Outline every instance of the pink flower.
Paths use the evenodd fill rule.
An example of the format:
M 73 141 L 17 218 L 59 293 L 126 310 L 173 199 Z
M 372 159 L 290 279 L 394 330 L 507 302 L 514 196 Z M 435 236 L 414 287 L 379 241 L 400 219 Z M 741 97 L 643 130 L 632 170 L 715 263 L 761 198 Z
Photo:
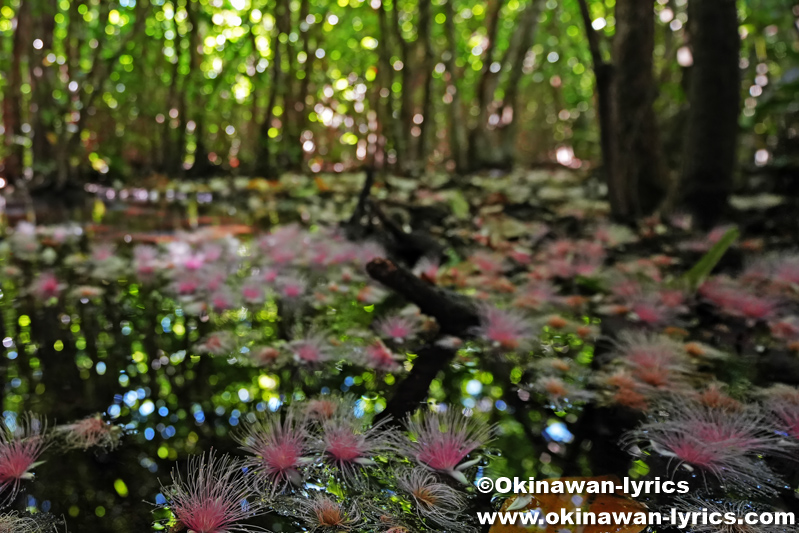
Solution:
M 763 392 L 765 406 L 775 417 L 777 427 L 787 435 L 794 439 L 799 440 L 799 389 L 785 385 L 780 384 L 771 387 Z
M 263 513 L 263 507 L 254 489 L 252 477 L 245 474 L 243 463 L 225 455 L 218 459 L 212 452 L 206 456 L 195 456 L 189 459 L 187 476 L 185 481 L 175 469 L 172 474 L 173 485 L 161 491 L 167 499 L 167 505 L 179 522 L 185 529 L 199 533 L 227 533 L 234 531 L 245 533 L 259 531 L 239 522 L 246 519 Z
M 293 507 L 299 510 L 305 524 L 312 532 L 317 530 L 332 531 L 350 531 L 360 520 L 360 515 L 355 504 L 348 508 L 335 500 L 330 496 L 321 492 L 317 492 L 308 498 L 295 499 Z
M 531 327 L 523 315 L 507 310 L 501 310 L 489 305 L 483 305 L 479 310 L 480 319 L 481 323 L 477 331 L 481 336 L 490 341 L 496 346 L 506 350 L 513 350 L 519 348 L 528 342 L 531 338 L 529 331 Z
M 672 308 L 667 307 L 658 299 L 657 294 L 649 297 L 645 296 L 639 298 L 630 304 L 630 309 L 635 316 L 640 322 L 649 326 L 656 326 L 665 324 L 673 320 L 675 314 Z
M 531 282 L 521 289 L 521 294 L 514 300 L 514 306 L 537 310 L 559 301 L 557 290 L 551 282 L 547 281 L 540 281 L 538 282 Z
M 393 449 L 388 433 L 383 429 L 384 421 L 365 429 L 362 421 L 351 415 L 343 415 L 330 418 L 323 421 L 321 427 L 321 435 L 314 446 L 321 455 L 324 461 L 336 467 L 344 477 L 352 480 L 362 466 L 372 466 L 376 464 L 373 459 L 377 456 L 387 453 Z
M 775 314 L 779 307 L 779 302 L 772 298 L 756 294 L 746 289 L 739 287 L 732 282 L 717 278 L 705 282 L 700 289 L 700 295 L 720 308 L 724 313 L 752 320 L 767 320 Z
M 232 308 L 236 305 L 232 294 L 227 287 L 224 287 L 212 294 L 210 300 L 213 307 L 216 312 L 221 312 Z
M 74 423 L 55 427 L 56 430 L 63 433 L 68 447 L 72 448 L 86 450 L 94 446 L 112 450 L 119 444 L 122 434 L 122 429 L 103 420 L 101 415 L 97 414 Z
M 245 302 L 252 304 L 260 304 L 264 302 L 265 296 L 263 287 L 258 281 L 250 280 L 243 285 L 241 289 L 242 296 Z
M 407 454 L 423 466 L 446 473 L 465 484 L 469 483 L 462 472 L 467 468 L 474 465 L 475 461 L 462 462 L 469 454 L 492 440 L 493 428 L 453 411 L 449 410 L 445 412 L 433 412 L 429 411 L 410 416 L 406 420 L 405 425 L 412 438 L 405 443 Z
M 636 379 L 650 386 L 661 388 L 670 387 L 688 371 L 684 350 L 680 344 L 664 336 L 625 331 L 620 334 L 618 354 L 621 358 L 622 362 L 632 373 Z
M 302 423 L 294 418 L 293 413 L 289 413 L 281 420 L 279 414 L 269 414 L 249 425 L 243 433 L 236 436 L 237 441 L 242 445 L 242 449 L 256 457 L 247 462 L 252 465 L 256 472 L 270 483 L 273 491 L 281 491 L 288 482 L 298 487 L 303 479 L 298 469 L 312 461 L 308 456 L 308 435 Z
M 304 279 L 299 277 L 286 276 L 282 276 L 276 279 L 278 293 L 284 298 L 292 300 L 302 297 L 306 293 L 308 285 Z
M 781 485 L 779 478 L 758 460 L 763 455 L 787 455 L 793 447 L 782 440 L 781 436 L 770 429 L 764 416 L 752 409 L 737 412 L 710 408 L 699 404 L 675 401 L 652 410 L 664 416 L 644 424 L 625 438 L 628 443 L 633 443 L 668 458 L 673 467 L 680 467 L 714 477 L 723 485 L 762 494 L 772 492 Z
M 15 422 L 15 427 L 11 427 L 5 422 L 0 422 L 0 508 L 4 500 L 9 501 L 14 498 L 23 480 L 29 480 L 33 478 L 32 469 L 36 466 L 41 455 L 49 445 L 46 433 L 46 422 L 33 414 L 29 413 L 18 416 Z
M 366 359 L 365 363 L 368 367 L 386 372 L 398 372 L 402 368 L 398 361 L 398 357 L 394 355 L 391 351 L 380 339 L 376 339 L 373 343 L 368 346 L 365 351 Z
M 327 361 L 333 358 L 332 350 L 326 339 L 321 334 L 312 333 L 303 338 L 291 342 L 290 346 L 296 360 L 306 363 L 319 363 Z
M 413 318 L 399 315 L 394 315 L 383 319 L 377 322 L 376 329 L 383 337 L 386 337 L 398 343 L 402 343 L 415 336 L 418 330 L 418 321 Z
M 468 259 L 479 273 L 490 276 L 500 275 L 504 269 L 504 263 L 501 256 L 483 251 L 479 251 L 472 254 Z
M 31 294 L 39 300 L 45 302 L 53 298 L 57 298 L 66 286 L 60 282 L 52 272 L 43 272 L 37 276 L 30 288 Z
M 417 276 L 430 282 L 435 282 L 440 267 L 440 263 L 437 258 L 424 256 L 419 260 L 414 267 L 413 271 Z
M 426 469 L 416 467 L 406 472 L 396 472 L 397 487 L 412 499 L 418 515 L 432 520 L 442 526 L 456 530 L 463 529 L 463 518 L 460 514 L 465 509 L 466 501 L 461 492 L 440 481 L 433 473 Z
M 195 294 L 201 286 L 201 282 L 200 279 L 193 275 L 181 276 L 174 284 L 174 291 L 181 296 L 190 296 Z

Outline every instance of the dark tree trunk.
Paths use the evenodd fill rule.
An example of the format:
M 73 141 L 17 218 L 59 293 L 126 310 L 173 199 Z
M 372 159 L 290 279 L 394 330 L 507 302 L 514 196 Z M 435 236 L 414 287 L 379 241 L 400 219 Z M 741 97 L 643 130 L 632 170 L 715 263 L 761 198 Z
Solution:
M 449 78 L 448 91 L 451 97 L 449 108 L 450 129 L 449 134 L 451 156 L 455 164 L 456 173 L 465 173 L 468 169 L 468 159 L 466 151 L 468 144 L 466 128 L 464 121 L 461 97 L 457 80 L 457 34 L 455 30 L 453 0 L 447 0 L 444 6 L 446 18 L 445 23 L 445 32 L 447 39 L 449 52 L 446 62 L 447 73 Z
M 690 107 L 686 128 L 682 184 L 685 203 L 704 227 L 710 226 L 722 215 L 732 188 L 738 126 L 740 83 L 739 59 L 740 43 L 735 0 L 690 0 L 689 5 L 689 27 L 693 61 L 690 75 L 689 96 Z
M 422 112 L 423 120 L 420 126 L 418 161 L 416 171 L 422 174 L 425 172 L 428 156 L 431 150 L 432 138 L 436 130 L 432 96 L 433 90 L 433 67 L 434 55 L 431 31 L 431 20 L 432 16 L 431 9 L 432 0 L 421 0 L 419 6 L 420 21 L 419 26 L 419 36 L 422 41 L 424 54 L 422 66 L 424 86 Z
M 281 65 L 280 40 L 280 28 L 274 27 L 270 47 L 272 52 L 270 88 L 266 106 L 259 128 L 255 170 L 256 175 L 264 177 L 271 176 L 276 172 L 276 164 L 272 155 L 271 147 L 273 143 L 268 134 L 269 130 L 272 126 L 274 107 L 276 106 L 279 89 L 283 82 L 283 74 Z
M 509 71 L 503 102 L 500 136 L 500 158 L 502 166 L 510 168 L 516 163 L 516 137 L 518 121 L 517 113 L 518 107 L 518 96 L 524 68 L 524 61 L 528 51 L 533 44 L 541 11 L 545 4 L 544 0 L 531 0 L 519 16 L 514 34 L 504 62 Z
M 483 70 L 476 90 L 479 113 L 477 120 L 469 134 L 469 152 L 470 166 L 472 170 L 478 170 L 495 165 L 496 159 L 487 131 L 489 114 L 489 106 L 494 98 L 494 91 L 496 84 L 496 73 L 491 72 L 491 66 L 494 61 L 497 37 L 499 29 L 500 15 L 504 0 L 494 0 L 487 17 L 487 36 L 488 42 L 482 58 L 483 64 Z
M 18 141 L 18 137 L 22 135 L 21 131 L 22 117 L 21 113 L 22 105 L 22 95 L 21 91 L 22 79 L 22 60 L 26 55 L 29 38 L 29 24 L 30 10 L 28 2 L 22 2 L 17 14 L 16 25 L 12 41 L 12 53 L 8 75 L 8 80 L 4 90 L 3 99 L 3 109 L 5 156 L 3 163 L 3 175 L 9 183 L 14 183 L 22 177 L 23 153 L 23 146 Z
M 668 188 L 663 165 L 657 124 L 653 106 L 656 90 L 653 69 L 654 38 L 655 34 L 654 11 L 654 2 L 645 0 L 619 0 L 616 4 L 616 34 L 614 38 L 613 60 L 615 65 L 612 85 L 617 156 L 610 183 L 626 191 L 627 201 L 618 207 L 614 215 L 620 218 L 638 217 L 652 213 L 664 199 Z

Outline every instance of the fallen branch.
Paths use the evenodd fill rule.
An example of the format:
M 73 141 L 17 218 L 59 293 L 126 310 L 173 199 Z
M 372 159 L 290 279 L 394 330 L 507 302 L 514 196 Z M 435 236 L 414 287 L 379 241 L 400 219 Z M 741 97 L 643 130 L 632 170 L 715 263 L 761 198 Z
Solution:
M 433 286 L 417 277 L 410 271 L 386 259 L 376 258 L 366 265 L 367 273 L 375 280 L 391 289 L 419 307 L 423 313 L 436 319 L 442 333 L 446 335 L 463 336 L 469 335 L 471 329 L 479 324 L 479 318 L 475 304 L 467 297 Z

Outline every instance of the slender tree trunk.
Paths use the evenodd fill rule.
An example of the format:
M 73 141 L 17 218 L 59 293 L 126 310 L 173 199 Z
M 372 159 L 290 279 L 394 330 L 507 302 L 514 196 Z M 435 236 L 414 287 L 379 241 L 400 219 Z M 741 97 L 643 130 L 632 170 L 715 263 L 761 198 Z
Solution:
M 8 182 L 13 184 L 22 178 L 23 168 L 23 146 L 17 141 L 21 135 L 22 113 L 21 113 L 23 102 L 21 89 L 22 81 L 22 60 L 27 54 L 27 46 L 29 42 L 29 29 L 30 7 L 28 2 L 22 2 L 16 15 L 16 26 L 12 40 L 12 51 L 8 81 L 3 94 L 3 109 L 5 156 L 3 163 L 3 175 Z
M 464 122 L 461 98 L 457 82 L 456 64 L 457 52 L 457 35 L 455 29 L 454 19 L 455 13 L 452 0 L 447 0 L 444 5 L 446 18 L 445 23 L 445 31 L 449 47 L 446 64 L 449 80 L 448 91 L 451 97 L 449 105 L 450 130 L 449 135 L 451 155 L 455 163 L 456 173 L 463 173 L 468 171 L 468 158 L 465 151 L 468 143 L 466 127 Z
M 395 153 L 399 154 L 402 135 L 401 125 L 394 115 L 394 107 L 395 95 L 392 88 L 394 76 L 391 61 L 390 34 L 385 6 L 382 1 L 377 13 L 380 35 L 380 39 L 378 48 L 379 60 L 378 74 L 381 87 L 388 91 L 387 95 L 379 95 L 383 110 L 382 129 L 384 136 L 394 149 Z M 388 164 L 384 158 L 384 165 Z
M 200 33 L 199 20 L 197 9 L 202 9 L 202 4 L 195 3 L 190 0 L 186 2 L 187 19 L 190 27 L 187 37 L 189 44 L 189 71 L 187 77 L 190 82 L 189 89 L 194 106 L 191 115 L 195 123 L 194 135 L 195 139 L 195 146 L 194 161 L 190 173 L 195 176 L 202 176 L 208 173 L 210 169 L 207 150 L 204 137 L 205 98 L 202 93 L 203 75 L 201 67 L 201 57 L 199 49 L 202 45 L 202 37 Z
M 645 0 L 618 0 L 616 4 L 616 34 L 614 38 L 614 55 L 613 100 L 618 151 L 615 171 L 619 186 L 626 188 L 629 200 L 616 215 L 622 218 L 643 216 L 652 213 L 664 201 L 668 189 L 663 164 L 657 122 L 653 107 L 656 91 L 653 68 L 655 26 L 654 2 Z
M 689 5 L 689 28 L 693 59 L 689 91 L 690 108 L 686 128 L 682 184 L 685 202 L 703 226 L 710 226 L 723 214 L 732 188 L 735 163 L 740 102 L 740 75 L 739 64 L 740 42 L 735 0 L 690 0 Z
M 255 167 L 256 175 L 261 176 L 271 176 L 276 170 L 276 163 L 272 155 L 271 147 L 273 142 L 268 135 L 274 116 L 274 110 L 283 80 L 283 73 L 281 65 L 282 60 L 279 41 L 280 29 L 276 26 L 273 31 L 270 47 L 272 53 L 270 86 L 264 115 L 260 122 L 258 137 L 258 150 Z
M 431 28 L 432 15 L 431 10 L 431 0 L 420 0 L 419 7 L 419 35 L 422 42 L 424 53 L 421 69 L 423 73 L 424 85 L 422 112 L 423 118 L 420 129 L 417 171 L 424 174 L 429 154 L 432 149 L 431 145 L 434 141 L 436 129 L 433 102 L 433 86 L 434 82 L 433 71 L 434 54 L 432 41 Z
M 393 0 L 392 21 L 395 38 L 397 42 L 398 54 L 403 65 L 401 73 L 401 85 L 399 119 L 397 122 L 400 126 L 399 130 L 400 136 L 397 146 L 397 170 L 404 175 L 412 165 L 411 146 L 412 146 L 411 129 L 413 114 L 413 103 L 412 70 L 409 64 L 410 59 L 409 47 L 403 36 L 400 24 L 398 0 Z
M 545 2 L 541 0 L 531 0 L 519 17 L 513 37 L 504 63 L 509 70 L 501 115 L 500 150 L 502 166 L 510 168 L 516 163 L 516 148 L 518 95 L 524 68 L 524 62 L 528 51 L 534 42 L 540 15 Z
M 616 148 L 615 127 L 613 113 L 611 84 L 613 77 L 613 65 L 604 61 L 600 47 L 598 34 L 593 28 L 589 10 L 586 0 L 578 0 L 582 18 L 592 59 L 592 64 L 595 76 L 595 90 L 597 113 L 599 125 L 601 147 L 604 171 L 608 188 L 608 194 L 612 213 L 617 214 L 627 210 L 627 192 L 624 184 L 620 183 L 615 169 L 616 165 Z
M 479 113 L 475 124 L 470 133 L 469 148 L 470 167 L 474 170 L 493 165 L 494 159 L 491 154 L 492 150 L 488 137 L 487 131 L 489 112 L 489 105 L 492 103 L 496 84 L 496 74 L 490 70 L 494 60 L 497 36 L 499 29 L 500 13 L 505 0 L 494 0 L 487 17 L 487 46 L 482 58 L 483 64 L 483 70 L 476 90 Z

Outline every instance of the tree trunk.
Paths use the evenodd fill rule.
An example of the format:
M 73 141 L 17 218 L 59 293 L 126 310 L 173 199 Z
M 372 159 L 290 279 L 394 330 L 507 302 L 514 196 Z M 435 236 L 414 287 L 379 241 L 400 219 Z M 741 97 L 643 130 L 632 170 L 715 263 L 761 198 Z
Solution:
M 643 0 L 618 0 L 616 4 L 616 31 L 613 54 L 615 68 L 612 85 L 617 153 L 612 181 L 616 187 L 624 187 L 628 201 L 613 214 L 620 218 L 638 217 L 651 214 L 665 198 L 667 187 L 653 102 L 656 94 L 653 69 L 653 62 L 655 27 L 654 18 L 654 2 Z
M 446 66 L 449 78 L 449 84 L 448 91 L 451 97 L 449 105 L 450 125 L 449 135 L 451 156 L 455 164 L 456 173 L 463 173 L 468 171 L 468 160 L 466 150 L 468 141 L 466 133 L 466 128 L 463 117 L 463 112 L 460 93 L 457 82 L 456 64 L 457 52 L 457 36 L 454 21 L 455 11 L 453 5 L 453 0 L 447 0 L 444 5 L 446 18 L 445 23 L 445 31 L 448 43 L 448 56 L 446 62 Z
M 279 88 L 282 84 L 283 76 L 281 64 L 280 43 L 280 29 L 275 25 L 270 44 L 270 49 L 272 54 L 271 63 L 271 76 L 269 94 L 262 118 L 260 122 L 258 137 L 258 150 L 256 157 L 255 172 L 257 176 L 265 177 L 270 176 L 276 171 L 276 166 L 271 149 L 272 142 L 268 134 L 273 118 L 274 107 L 276 106 Z
M 22 95 L 21 91 L 22 79 L 22 62 L 27 53 L 27 45 L 29 41 L 29 24 L 30 10 L 28 2 L 21 2 L 16 18 L 16 27 L 13 35 L 11 63 L 8 79 L 3 96 L 3 109 L 5 156 L 3 163 L 3 175 L 8 182 L 13 184 L 22 178 L 23 170 L 23 146 L 17 140 L 22 134 L 21 130 L 22 118 Z
M 435 136 L 435 120 L 432 96 L 434 79 L 433 72 L 434 53 L 432 44 L 431 27 L 431 0 L 420 0 L 419 9 L 419 37 L 422 41 L 424 54 L 421 68 L 423 73 L 424 85 L 422 112 L 423 119 L 420 128 L 418 159 L 415 171 L 424 174 L 432 144 L 431 135 Z
M 528 51 L 533 44 L 541 11 L 545 3 L 544 0 L 532 0 L 519 16 L 512 40 L 503 67 L 507 66 L 509 72 L 504 97 L 501 116 L 500 145 L 500 156 L 502 166 L 510 168 L 516 163 L 516 146 L 518 95 L 524 67 L 524 61 Z
M 736 152 L 740 95 L 739 49 L 740 43 L 735 0 L 690 0 L 689 5 L 689 28 L 693 59 L 689 91 L 690 108 L 686 128 L 682 185 L 685 202 L 703 227 L 711 226 L 723 214 L 732 188 Z
M 500 13 L 504 0 L 494 0 L 487 16 L 487 45 L 482 57 L 483 65 L 482 73 L 476 90 L 479 113 L 476 122 L 470 132 L 469 143 L 469 152 L 470 166 L 472 170 L 478 170 L 494 164 L 497 159 L 491 155 L 492 149 L 488 137 L 487 131 L 489 112 L 488 108 L 493 100 L 496 81 L 496 73 L 491 72 L 491 66 L 494 61 L 497 37 L 499 29 Z

